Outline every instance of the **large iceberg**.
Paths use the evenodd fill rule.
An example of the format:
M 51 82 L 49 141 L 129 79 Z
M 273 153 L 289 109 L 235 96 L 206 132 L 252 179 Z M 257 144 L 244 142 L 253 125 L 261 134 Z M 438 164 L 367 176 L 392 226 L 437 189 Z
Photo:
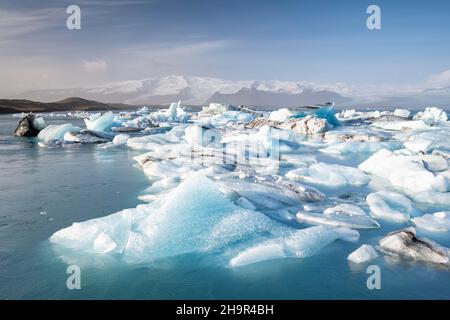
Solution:
M 195 175 L 183 182 L 172 191 L 150 204 L 140 205 L 134 209 L 127 209 L 108 216 L 74 224 L 56 232 L 50 237 L 50 242 L 57 246 L 87 253 L 122 255 L 126 261 L 146 261 L 185 253 L 212 250 L 219 247 L 226 247 L 234 242 L 278 232 L 289 229 L 255 211 L 250 212 L 237 207 L 228 200 L 211 180 L 199 175 Z

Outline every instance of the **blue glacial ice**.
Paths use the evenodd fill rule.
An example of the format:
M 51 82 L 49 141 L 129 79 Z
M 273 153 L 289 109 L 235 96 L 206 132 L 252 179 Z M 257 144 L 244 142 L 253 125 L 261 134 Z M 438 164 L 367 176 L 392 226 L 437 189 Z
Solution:
M 282 109 L 271 112 L 254 112 L 223 104 L 211 104 L 198 113 L 188 112 L 177 102 L 166 109 L 152 110 L 148 108 L 134 113 L 94 115 L 86 120 L 87 131 L 111 134 L 112 141 L 101 147 L 125 146 L 132 150 L 134 159 L 148 178 L 149 186 L 139 197 L 145 204 L 100 218 L 74 224 L 55 233 L 50 240 L 56 248 L 67 248 L 82 253 L 117 256 L 128 262 L 150 261 L 193 252 L 218 255 L 222 264 L 235 267 L 273 259 L 310 257 L 337 240 L 358 241 L 359 233 L 371 229 L 383 229 L 386 224 L 412 224 L 424 231 L 449 232 L 448 212 L 450 208 L 449 125 L 441 111 L 427 110 L 413 118 L 408 110 L 384 111 L 364 111 L 345 110 L 336 115 L 332 109 L 308 110 L 300 115 L 296 110 Z M 369 261 L 379 254 L 397 254 L 410 257 L 422 249 L 404 247 L 403 238 L 411 238 L 411 232 L 398 232 L 393 236 L 388 234 L 377 252 L 372 246 L 364 245 L 348 256 L 349 261 L 360 263 Z M 41 141 L 75 138 L 87 132 L 69 125 L 44 128 L 40 135 Z M 114 135 L 113 126 L 136 126 L 143 130 L 137 133 Z M 443 261 L 427 253 L 423 260 Z M 379 239 L 370 238 L 368 244 Z

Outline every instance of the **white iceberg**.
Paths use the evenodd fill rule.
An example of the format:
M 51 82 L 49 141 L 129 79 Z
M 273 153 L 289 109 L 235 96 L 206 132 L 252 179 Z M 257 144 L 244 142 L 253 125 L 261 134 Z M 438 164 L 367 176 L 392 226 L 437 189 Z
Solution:
M 322 226 L 317 226 L 296 231 L 287 236 L 269 240 L 246 249 L 234 256 L 229 262 L 230 267 L 237 267 L 259 262 L 273 259 L 277 259 L 289 257 L 305 258 L 313 255 L 336 240 L 341 239 L 347 241 L 357 241 L 359 238 L 359 232 L 343 228 L 329 228 Z
M 110 131 L 115 122 L 114 123 L 115 115 L 111 112 L 106 112 L 106 113 L 100 116 L 99 115 L 99 114 L 94 115 L 89 118 L 84 119 L 85 124 L 87 129 L 92 131 L 105 132 Z
M 269 116 L 269 120 L 274 121 L 285 122 L 293 116 L 295 114 L 288 109 L 286 108 L 282 108 L 271 112 Z
M 336 188 L 348 186 L 362 186 L 367 185 L 370 181 L 369 177 L 361 171 L 356 168 L 332 164 L 320 163 L 316 163 L 307 168 L 300 168 L 292 170 L 285 174 L 288 179 L 300 181 L 320 186 L 331 188 Z
M 126 144 L 130 136 L 126 134 L 118 134 L 113 138 L 112 143 L 115 145 L 121 145 Z
M 434 107 L 428 107 L 422 112 L 418 112 L 414 117 L 415 120 L 419 120 L 438 121 L 447 121 L 448 119 L 447 113 L 441 109 Z
M 430 127 L 427 123 L 422 120 L 412 120 L 410 121 L 379 121 L 372 123 L 372 126 L 382 129 L 386 130 L 397 131 L 406 131 L 410 130 L 429 129 Z
M 414 208 L 411 201 L 406 197 L 400 194 L 395 192 L 385 191 L 380 191 L 373 193 L 369 194 L 366 199 L 372 213 L 372 217 L 376 218 L 380 218 L 403 222 L 410 220 L 410 214 L 413 212 Z
M 50 125 L 45 128 L 39 132 L 38 137 L 38 139 L 46 143 L 53 141 L 63 140 L 64 139 L 64 135 L 69 132 L 78 132 L 82 130 L 78 127 L 76 127 L 69 123 L 65 124 L 59 125 Z
M 406 118 L 410 118 L 411 114 L 412 113 L 408 110 L 407 109 L 403 109 L 397 108 L 396 110 L 395 108 L 393 115 L 394 113 L 394 117 L 395 116 Z
M 450 229 L 450 211 L 440 211 L 442 212 L 437 212 L 433 214 L 426 214 L 422 216 L 411 219 L 412 222 L 419 228 L 434 232 L 448 232 Z
M 367 262 L 376 258 L 379 256 L 377 251 L 376 250 L 373 246 L 364 244 L 356 250 L 351 253 L 347 258 L 350 261 L 354 263 L 362 263 Z
M 386 149 L 382 149 L 373 155 L 364 162 L 360 164 L 358 168 L 364 172 L 376 175 L 389 181 L 392 185 L 410 192 L 415 193 L 430 191 L 437 191 L 444 192 L 441 179 L 436 177 L 433 173 L 427 169 L 423 161 L 416 161 L 407 156 L 397 155 Z
M 337 154 L 341 155 L 355 153 L 361 154 L 364 153 L 374 153 L 382 149 L 395 150 L 400 145 L 396 142 L 343 142 L 341 143 L 333 144 L 325 148 L 319 149 L 320 152 L 331 154 Z

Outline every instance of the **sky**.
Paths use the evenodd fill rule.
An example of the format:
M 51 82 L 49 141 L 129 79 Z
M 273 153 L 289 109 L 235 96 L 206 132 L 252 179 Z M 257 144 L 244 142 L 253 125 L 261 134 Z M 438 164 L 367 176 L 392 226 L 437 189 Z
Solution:
M 319 0 L 309 1 L 267 0 L 129 0 L 106 1 L 96 0 L 36 0 L 0 1 L 0 97 L 9 97 L 28 90 L 50 89 L 100 85 L 108 82 L 176 75 L 214 77 L 232 80 L 267 80 L 310 81 L 320 83 L 345 83 L 358 86 L 369 85 L 389 86 L 394 88 L 411 86 L 432 87 L 450 86 L 450 1 L 350 0 L 343 1 Z M 76 3 L 81 9 L 81 30 L 68 30 L 66 26 L 66 7 Z M 367 6 L 377 4 L 381 10 L 381 30 L 369 30 L 366 25 Z

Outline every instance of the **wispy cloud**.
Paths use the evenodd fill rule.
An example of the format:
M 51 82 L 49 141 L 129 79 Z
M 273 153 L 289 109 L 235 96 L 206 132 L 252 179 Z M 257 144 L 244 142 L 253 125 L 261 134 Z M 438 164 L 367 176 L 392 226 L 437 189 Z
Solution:
M 17 11 L 2 9 L 0 7 L 0 42 L 4 43 L 12 40 L 18 37 L 32 33 L 38 33 L 45 29 L 57 26 L 59 22 L 57 17 L 61 18 L 64 11 L 56 9 L 44 9 L 29 11 Z M 63 18 L 62 21 L 66 21 Z
M 436 87 L 443 87 L 450 86 L 450 69 L 439 73 L 429 76 L 426 81 L 429 86 Z

